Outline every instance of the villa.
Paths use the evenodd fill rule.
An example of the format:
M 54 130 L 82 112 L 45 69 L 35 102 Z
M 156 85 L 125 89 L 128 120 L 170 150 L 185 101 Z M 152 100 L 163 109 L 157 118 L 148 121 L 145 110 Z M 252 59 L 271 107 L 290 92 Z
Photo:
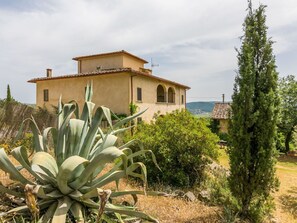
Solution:
M 149 108 L 142 116 L 142 120 L 146 121 L 150 121 L 156 112 L 163 114 L 178 109 L 185 109 L 186 101 L 186 91 L 190 89 L 188 86 L 156 76 L 152 74 L 152 70 L 144 68 L 144 64 L 148 63 L 147 61 L 123 50 L 122 51 L 112 52 L 93 55 L 74 57 L 73 60 L 77 61 L 77 74 L 72 74 L 57 76 L 52 76 L 52 69 L 47 69 L 46 76 L 32 79 L 27 82 L 36 83 L 36 105 L 40 107 L 46 107 L 50 109 L 52 105 L 57 106 L 60 94 L 64 103 L 72 100 L 76 100 L 81 110 L 83 105 L 85 89 L 86 85 L 91 82 L 93 83 L 93 97 L 92 101 L 98 106 L 104 105 L 112 110 L 115 114 L 125 114 L 129 115 L 129 104 L 134 103 L 140 111 Z

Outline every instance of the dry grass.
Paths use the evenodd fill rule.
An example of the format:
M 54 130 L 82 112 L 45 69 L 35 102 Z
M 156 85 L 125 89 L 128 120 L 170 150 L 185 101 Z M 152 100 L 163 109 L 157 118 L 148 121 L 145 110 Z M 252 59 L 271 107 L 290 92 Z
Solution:
M 278 160 L 276 167 L 277 167 L 276 172 L 278 179 L 279 177 L 280 185 L 279 190 L 273 194 L 275 201 L 276 208 L 273 214 L 276 220 L 281 223 L 297 223 L 297 157 L 282 156 Z M 228 156 L 224 150 L 220 150 L 220 162 L 224 167 L 229 168 L 229 163 Z
M 161 223 L 194 223 L 198 222 L 205 223 L 210 223 L 219 222 L 219 214 L 221 209 L 217 207 L 209 207 L 200 202 L 189 202 L 179 199 L 168 197 L 139 196 L 137 207 L 142 211 L 159 219 Z M 297 223 L 297 157 L 284 157 L 286 156 L 280 158 L 277 164 L 277 175 L 280 181 L 280 186 L 279 191 L 274 194 L 276 206 L 276 209 L 274 215 L 277 221 L 283 223 Z M 228 157 L 224 150 L 220 150 L 220 163 L 227 168 L 229 167 L 228 161 Z M 135 185 L 128 184 L 127 181 L 123 181 L 120 185 L 121 190 L 143 189 Z M 0 180 L 5 186 L 13 182 L 4 172 L 0 171 Z M 120 202 L 124 201 L 132 202 L 132 198 L 128 196 L 118 201 Z M 107 186 L 115 189 L 115 184 L 111 184 Z M 30 177 L 29 173 L 23 173 L 26 177 Z M 12 157 L 13 163 L 17 165 L 17 163 Z
M 279 191 L 275 193 L 274 197 L 276 202 L 276 210 L 274 214 L 277 219 L 283 222 L 297 223 L 297 157 L 290 157 L 282 156 L 277 164 L 277 172 L 276 172 L 280 182 L 280 186 Z

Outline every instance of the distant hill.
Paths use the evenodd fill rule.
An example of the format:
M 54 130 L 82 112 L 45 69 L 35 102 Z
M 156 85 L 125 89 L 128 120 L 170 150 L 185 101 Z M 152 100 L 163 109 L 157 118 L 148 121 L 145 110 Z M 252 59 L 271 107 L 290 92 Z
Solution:
M 204 102 L 190 102 L 186 104 L 186 108 L 193 114 L 197 115 L 200 114 L 211 113 L 213 109 L 215 102 L 216 101 L 206 101 L 208 102 L 202 101 Z

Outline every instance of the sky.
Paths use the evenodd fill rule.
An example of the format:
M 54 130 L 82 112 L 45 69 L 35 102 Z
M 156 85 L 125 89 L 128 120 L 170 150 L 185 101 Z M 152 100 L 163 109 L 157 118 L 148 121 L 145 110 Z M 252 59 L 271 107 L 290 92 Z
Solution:
M 53 76 L 78 73 L 76 63 L 72 58 L 78 56 L 124 50 L 159 65 L 153 67 L 153 74 L 168 79 L 187 85 L 191 87 L 187 94 L 187 101 L 220 101 L 223 93 L 227 101 L 231 99 L 237 67 L 237 54 L 234 48 L 240 48 L 240 38 L 243 34 L 242 27 L 246 13 L 247 4 L 246 0 L 152 0 L 9 0 L 0 0 L 0 98 L 6 98 L 7 83 L 10 85 L 12 95 L 16 100 L 26 103 L 35 103 L 35 84 L 27 83 L 29 79 L 45 76 L 47 67 L 53 69 Z M 254 9 L 258 7 L 260 3 L 267 5 L 266 12 L 267 17 L 268 35 L 275 42 L 273 46 L 277 68 L 280 76 L 297 75 L 297 0 L 253 0 Z M 146 67 L 151 68 L 150 62 Z

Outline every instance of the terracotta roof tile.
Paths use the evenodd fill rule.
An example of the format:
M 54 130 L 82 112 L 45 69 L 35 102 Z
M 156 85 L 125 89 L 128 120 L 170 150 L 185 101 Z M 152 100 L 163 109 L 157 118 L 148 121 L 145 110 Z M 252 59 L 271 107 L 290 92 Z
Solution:
M 39 81 L 43 81 L 59 79 L 75 78 L 80 77 L 90 76 L 105 75 L 119 73 L 125 72 L 129 72 L 137 75 L 146 76 L 146 77 L 155 79 L 169 83 L 188 89 L 190 89 L 191 88 L 187 86 L 179 83 L 162 78 L 149 74 L 131 69 L 132 68 L 118 68 L 114 69 L 104 69 L 99 71 L 84 73 L 73 74 L 61 75 L 63 76 L 48 77 L 34 78 L 30 80 L 28 80 L 28 82 L 33 83 L 35 83 Z
M 229 119 L 231 111 L 231 103 L 215 103 L 212 113 L 212 118 L 215 119 Z

